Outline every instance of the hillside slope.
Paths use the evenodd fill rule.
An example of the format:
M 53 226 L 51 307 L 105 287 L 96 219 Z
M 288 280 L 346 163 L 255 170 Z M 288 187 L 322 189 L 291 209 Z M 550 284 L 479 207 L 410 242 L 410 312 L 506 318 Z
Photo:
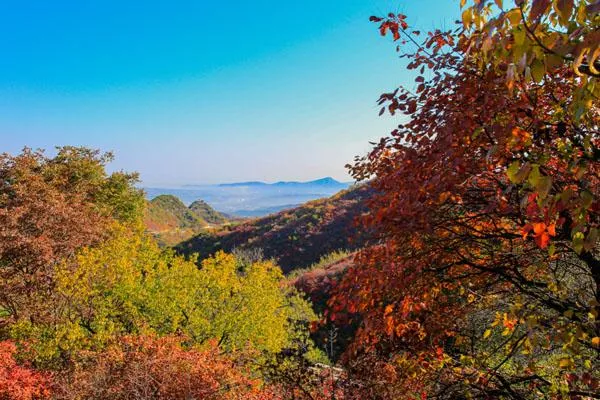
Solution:
M 227 218 L 215 210 L 202 200 L 197 200 L 188 208 L 178 197 L 171 195 L 160 195 L 147 202 L 147 204 L 144 216 L 144 221 L 147 228 L 157 239 L 161 245 L 171 246 L 189 238 L 212 225 L 219 225 L 227 222 Z
M 196 200 L 189 206 L 189 210 L 204 221 L 209 224 L 221 224 L 225 223 L 229 220 L 226 216 L 212 208 L 209 204 L 202 200 Z
M 225 228 L 220 231 L 202 233 L 176 246 L 176 250 L 184 254 L 199 253 L 201 258 L 207 257 L 219 250 L 230 251 L 234 249 L 247 250 L 260 248 L 266 258 L 274 258 L 286 273 L 294 269 L 306 267 L 318 261 L 323 256 L 338 250 L 352 250 L 361 247 L 364 243 L 363 235 L 354 224 L 354 220 L 358 215 L 367 212 L 365 201 L 371 191 L 362 186 L 343 191 L 329 198 L 309 202 L 301 206 L 272 215 Z

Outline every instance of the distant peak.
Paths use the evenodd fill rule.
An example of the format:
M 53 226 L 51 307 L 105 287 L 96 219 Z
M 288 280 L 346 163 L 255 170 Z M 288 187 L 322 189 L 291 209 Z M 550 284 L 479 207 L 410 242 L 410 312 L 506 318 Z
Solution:
M 319 184 L 340 184 L 340 182 L 331 177 L 326 177 L 319 179 L 310 182 L 308 183 Z

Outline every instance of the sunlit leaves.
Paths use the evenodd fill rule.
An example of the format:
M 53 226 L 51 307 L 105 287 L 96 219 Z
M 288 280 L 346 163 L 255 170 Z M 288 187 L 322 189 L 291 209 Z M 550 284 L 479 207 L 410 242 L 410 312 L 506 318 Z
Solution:
M 600 223 L 598 211 L 598 84 L 593 72 L 598 20 L 584 12 L 589 2 L 579 1 L 522 0 L 517 2 L 461 1 L 462 25 L 453 32 L 430 32 L 430 39 L 401 49 L 410 69 L 418 72 L 416 89 L 402 88 L 380 98 L 380 105 L 403 111 L 408 118 L 351 169 L 356 177 L 374 177 L 371 182 L 376 190 L 367 224 L 377 232 L 376 245 L 360 254 L 332 300 L 333 311 L 362 322 L 348 360 L 365 375 L 371 364 L 352 359 L 352 354 L 373 353 L 384 359 L 399 351 L 393 385 L 417 393 L 432 393 L 441 398 L 497 397 L 537 398 L 560 393 L 568 397 L 583 389 L 596 393 L 598 388 L 579 379 L 598 363 L 590 339 L 596 336 L 597 307 L 588 302 L 598 291 L 598 230 Z M 454 357 L 439 364 L 430 361 L 438 348 Z M 426 51 L 436 46 L 449 52 Z
M 151 335 L 123 337 L 102 351 L 91 352 L 86 354 L 89 359 L 84 362 L 76 364 L 69 373 L 60 375 L 54 391 L 62 399 L 74 400 L 83 398 L 95 400 L 119 398 L 154 399 L 191 399 L 224 400 L 244 399 L 255 400 L 270 400 L 281 399 L 276 391 L 248 377 L 249 373 L 235 363 L 235 361 L 222 354 L 214 341 L 202 347 L 191 347 L 185 345 L 185 337 L 168 337 L 158 338 Z
M 29 400 L 49 398 L 52 383 L 50 374 L 41 373 L 20 364 L 15 359 L 17 351 L 17 347 L 13 342 L 7 341 L 0 341 L 0 398 L 8 400 Z

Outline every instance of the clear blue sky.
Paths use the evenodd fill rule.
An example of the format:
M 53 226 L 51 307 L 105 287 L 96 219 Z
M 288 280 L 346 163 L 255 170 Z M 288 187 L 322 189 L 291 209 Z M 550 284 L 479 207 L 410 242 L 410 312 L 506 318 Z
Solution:
M 326 176 L 349 180 L 343 165 L 369 149 L 368 141 L 384 136 L 399 121 L 377 116 L 376 101 L 380 93 L 401 84 L 412 84 L 412 78 L 405 72 L 391 42 L 378 36 L 375 24 L 368 22 L 368 16 L 393 11 L 408 14 L 410 23 L 424 30 L 440 26 L 451 27 L 459 13 L 457 0 L 391 0 L 203 1 L 27 0 L 0 3 L 0 151 L 15 153 L 25 146 L 50 149 L 57 145 L 81 145 L 114 151 L 117 158 L 110 168 L 140 171 L 145 185 L 155 185 L 253 180 L 305 180 Z

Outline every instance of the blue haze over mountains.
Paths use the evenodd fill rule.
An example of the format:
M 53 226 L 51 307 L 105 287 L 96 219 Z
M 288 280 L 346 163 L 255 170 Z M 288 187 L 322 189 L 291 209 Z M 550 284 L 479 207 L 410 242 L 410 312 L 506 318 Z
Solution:
M 175 188 L 144 188 L 148 200 L 163 194 L 170 194 L 179 198 L 187 205 L 198 199 L 204 200 L 216 210 L 226 214 L 242 217 L 260 217 L 302 204 L 308 201 L 330 196 L 353 185 L 349 182 L 341 182 L 329 177 L 306 182 L 284 181 L 273 183 L 268 183 L 257 181 L 208 185 L 186 185 Z

